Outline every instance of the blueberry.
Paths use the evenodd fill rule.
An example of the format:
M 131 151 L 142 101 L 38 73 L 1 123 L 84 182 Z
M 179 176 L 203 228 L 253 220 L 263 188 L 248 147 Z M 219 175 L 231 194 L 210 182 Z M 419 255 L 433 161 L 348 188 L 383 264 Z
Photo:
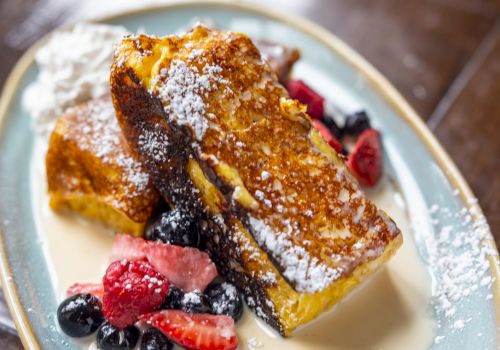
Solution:
M 66 299 L 60 304 L 57 310 L 57 316 L 59 324 L 64 333 L 72 337 L 85 337 L 95 332 L 104 321 L 104 317 L 102 311 L 102 305 L 99 299 L 93 295 L 89 294 L 77 294 Z
M 171 285 L 167 296 L 164 301 L 160 307 L 160 309 L 180 309 L 181 307 L 181 303 L 184 296 L 184 294 L 180 289 L 173 285 Z
M 226 315 L 230 316 L 236 321 L 240 319 L 242 315 L 243 311 L 243 301 L 241 296 L 235 286 L 226 282 L 224 282 L 219 284 L 215 284 L 208 287 L 206 294 L 208 297 L 211 305 L 212 313 L 220 315 Z
M 163 213 L 158 218 L 158 219 L 149 226 L 146 233 L 146 238 L 150 240 L 158 240 L 164 243 L 168 243 L 185 247 L 199 247 L 200 243 L 200 235 L 197 228 L 196 222 L 191 215 L 178 209 L 173 209 L 173 210 Z
M 137 343 L 140 335 L 140 332 L 138 328 L 134 326 L 132 326 L 122 329 L 117 328 L 106 321 L 99 329 L 97 335 L 97 348 L 105 350 L 124 350 L 133 349 Z
M 335 137 L 335 138 L 340 139 L 342 135 L 342 131 L 336 123 L 333 117 L 325 116 L 325 117 L 322 121 L 323 123 Z
M 173 343 L 169 341 L 167 337 L 158 330 L 154 328 L 148 328 L 143 334 L 140 347 L 140 350 L 173 350 Z
M 209 300 L 206 295 L 196 291 L 187 293 L 185 293 L 181 301 L 181 310 L 187 313 L 211 313 L 211 308 Z
M 369 117 L 365 111 L 359 111 L 354 113 L 347 116 L 343 130 L 345 134 L 352 135 L 356 136 L 360 134 L 365 130 L 371 127 Z

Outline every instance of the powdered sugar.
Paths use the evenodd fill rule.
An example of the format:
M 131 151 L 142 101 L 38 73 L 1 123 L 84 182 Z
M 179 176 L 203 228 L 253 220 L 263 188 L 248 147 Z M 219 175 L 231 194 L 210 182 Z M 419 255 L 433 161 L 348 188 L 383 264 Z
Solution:
M 293 243 L 290 237 L 291 233 L 290 225 L 288 232 L 276 232 L 262 220 L 249 216 L 248 220 L 253 234 L 258 244 L 266 249 L 280 265 L 283 269 L 283 276 L 291 282 L 295 284 L 295 289 L 300 292 L 314 293 L 323 289 L 341 276 L 341 270 L 332 268 L 320 263 L 316 257 L 311 258 L 309 254 L 304 248 Z
M 164 162 L 167 160 L 168 150 L 167 146 L 169 145 L 168 139 L 164 132 L 161 129 L 159 125 L 157 125 L 157 128 L 153 130 L 142 130 L 142 132 L 138 138 L 138 146 L 141 151 L 148 154 L 150 156 L 157 162 Z
M 238 298 L 238 292 L 236 288 L 231 284 L 225 282 L 221 285 L 224 290 L 224 294 L 218 298 L 216 298 L 212 304 L 213 311 L 217 314 L 223 314 L 228 308 L 228 306 L 226 306 L 234 300 Z
M 68 113 L 74 113 L 80 121 L 75 124 L 77 129 L 70 131 L 73 133 L 77 133 L 82 136 L 75 137 L 78 141 L 78 147 L 84 151 L 88 151 L 96 157 L 100 158 L 104 164 L 110 164 L 121 168 L 122 183 L 127 194 L 133 196 L 137 195 L 146 190 L 149 182 L 149 176 L 142 168 L 141 164 L 127 153 L 120 139 L 121 130 L 116 119 L 112 103 L 110 98 L 103 98 L 91 104 L 85 110 L 80 107 L 68 111 Z M 125 205 L 118 201 L 116 205 Z M 69 138 L 69 133 L 64 136 Z
M 158 80 L 156 90 L 160 98 L 164 104 L 164 108 L 169 117 L 175 122 L 180 125 L 189 126 L 192 130 L 196 140 L 201 141 L 209 126 L 206 113 L 206 106 L 202 97 L 207 92 L 218 89 L 217 83 L 226 83 L 226 81 L 217 75 L 223 69 L 214 65 L 205 65 L 200 72 L 196 66 L 189 66 L 184 62 L 180 60 L 173 60 L 168 70 L 162 69 Z
M 479 212 L 474 200 L 472 200 L 467 207 L 457 211 L 434 204 L 429 209 L 433 225 L 437 228 L 438 232 L 433 236 L 426 237 L 425 242 L 429 256 L 429 265 L 436 281 L 433 293 L 435 298 L 434 307 L 439 317 L 438 329 L 447 329 L 453 332 L 462 331 L 477 315 L 472 313 L 468 315 L 461 305 L 473 295 L 477 295 L 481 289 L 486 291 L 486 299 L 492 297 L 491 290 L 494 280 L 491 275 L 490 262 L 488 258 L 499 254 L 488 241 L 490 237 L 490 230 L 485 218 Z M 440 342 L 446 337 L 439 333 L 434 340 L 436 344 Z M 450 220 L 454 222 L 460 219 L 461 225 L 449 224 Z

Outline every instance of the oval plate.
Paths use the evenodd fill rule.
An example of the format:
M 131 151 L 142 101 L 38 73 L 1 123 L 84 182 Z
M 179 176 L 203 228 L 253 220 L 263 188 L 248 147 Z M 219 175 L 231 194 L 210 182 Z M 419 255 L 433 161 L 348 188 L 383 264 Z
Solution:
M 334 36 L 316 25 L 301 18 L 283 15 L 251 5 L 216 2 L 189 3 L 160 6 L 100 19 L 99 22 L 123 25 L 133 33 L 142 27 L 147 33 L 158 34 L 172 33 L 195 18 L 211 18 L 221 27 L 244 32 L 253 37 L 267 39 L 301 48 L 303 55 L 297 70 L 301 75 L 313 75 L 309 81 L 322 80 L 326 82 L 319 89 L 327 99 L 339 104 L 344 110 L 366 109 L 372 117 L 374 123 L 384 134 L 383 142 L 391 174 L 399 185 L 408 203 L 408 209 L 412 222 L 420 225 L 414 235 L 421 257 L 433 279 L 433 297 L 429 312 L 436 322 L 434 349 L 497 349 L 498 331 L 497 320 L 500 313 L 498 270 L 498 258 L 492 237 L 470 190 L 452 161 L 410 106 L 383 76 L 355 52 Z M 14 69 L 5 86 L 0 103 L 0 227 L 1 231 L 0 254 L 0 274 L 8 304 L 25 347 L 31 349 L 65 349 L 78 347 L 57 330 L 55 316 L 57 305 L 57 294 L 49 278 L 50 273 L 34 222 L 31 204 L 30 171 L 34 134 L 30 126 L 30 116 L 20 108 L 23 89 L 36 78 L 37 70 L 33 60 L 36 45 L 23 56 Z M 435 260 L 444 226 L 451 242 L 463 229 L 463 214 L 465 210 L 471 215 L 465 222 L 472 234 L 483 234 L 484 240 L 456 248 L 452 255 L 457 259 L 465 258 L 468 249 L 490 247 L 488 272 L 476 290 L 470 280 L 446 271 L 446 261 Z M 443 291 L 442 285 L 447 283 L 471 293 L 456 301 L 453 315 L 444 315 L 439 308 Z M 449 215 L 438 223 L 432 220 L 432 210 L 444 207 Z M 446 278 L 456 279 L 450 282 Z

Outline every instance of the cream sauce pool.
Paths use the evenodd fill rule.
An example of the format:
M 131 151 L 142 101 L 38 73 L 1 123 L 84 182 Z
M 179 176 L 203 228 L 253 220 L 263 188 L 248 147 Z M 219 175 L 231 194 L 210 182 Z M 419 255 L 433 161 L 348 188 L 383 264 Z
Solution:
M 369 193 L 369 197 L 392 217 L 403 232 L 404 243 L 395 256 L 378 272 L 341 302 L 312 322 L 299 330 L 290 338 L 284 339 L 246 308 L 242 319 L 236 324 L 240 344 L 238 349 L 282 350 L 390 349 L 428 349 L 433 341 L 433 322 L 428 314 L 431 285 L 430 278 L 416 250 L 403 198 L 389 181 L 385 180 L 377 190 Z M 35 148 L 32 169 L 33 211 L 42 246 L 51 270 L 51 280 L 62 301 L 66 289 L 75 282 L 100 282 L 108 263 L 108 256 L 113 240 L 113 231 L 69 214 L 56 214 L 49 209 L 45 172 L 45 143 L 39 140 Z M 94 341 L 81 342 L 84 349 L 96 349 Z

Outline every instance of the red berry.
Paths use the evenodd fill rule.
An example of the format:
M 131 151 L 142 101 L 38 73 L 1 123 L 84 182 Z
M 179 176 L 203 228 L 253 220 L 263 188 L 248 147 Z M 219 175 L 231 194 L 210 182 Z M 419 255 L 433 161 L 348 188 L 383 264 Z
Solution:
M 179 310 L 164 310 L 164 311 L 152 313 L 141 316 L 141 320 L 145 321 L 158 329 L 170 339 L 184 347 L 191 349 L 208 350 L 232 350 L 237 348 L 238 344 L 234 320 L 229 316 L 202 314 L 188 314 Z
M 82 283 L 75 283 L 67 289 L 66 293 L 67 297 L 69 297 L 78 294 L 91 294 L 102 299 L 103 293 L 103 288 L 102 284 Z
M 132 261 L 145 259 L 145 255 L 144 250 L 147 243 L 144 239 L 135 237 L 125 234 L 116 234 L 113 244 L 110 256 L 110 262 L 118 261 L 124 259 Z
M 288 91 L 291 98 L 298 100 L 302 103 L 307 105 L 307 112 L 311 118 L 316 119 L 322 119 L 324 115 L 324 98 L 307 85 L 301 80 L 290 80 L 287 85 Z
M 315 118 L 312 122 L 314 127 L 316 128 L 326 142 L 339 153 L 342 151 L 342 145 L 322 122 L 316 119 Z
M 168 293 L 169 289 L 169 282 L 146 261 L 131 261 L 123 260 L 113 262 L 108 268 L 103 279 L 104 292 L 103 297 L 103 313 L 107 320 L 114 326 L 120 328 L 124 328 L 135 323 L 140 315 L 154 310 L 161 305 Z
M 217 275 L 217 269 L 207 254 L 195 248 L 178 246 L 159 242 L 150 242 L 143 239 L 125 235 L 117 235 L 112 249 L 111 260 L 113 261 L 125 259 L 128 260 L 139 260 L 146 259 L 158 272 L 162 274 L 172 283 L 186 292 L 190 292 L 196 290 L 203 291 L 206 287 Z
M 357 141 L 352 152 L 350 154 L 347 163 L 348 167 L 362 185 L 369 187 L 373 186 L 381 179 L 383 163 L 382 146 L 380 138 L 380 134 L 376 129 L 369 128 L 362 132 Z
M 145 249 L 146 255 L 148 260 L 155 269 L 162 274 L 172 283 L 181 289 L 185 292 L 190 292 L 196 290 L 203 292 L 208 285 L 217 275 L 217 270 L 207 253 L 201 251 L 195 248 L 178 246 L 156 242 L 150 242 Z

